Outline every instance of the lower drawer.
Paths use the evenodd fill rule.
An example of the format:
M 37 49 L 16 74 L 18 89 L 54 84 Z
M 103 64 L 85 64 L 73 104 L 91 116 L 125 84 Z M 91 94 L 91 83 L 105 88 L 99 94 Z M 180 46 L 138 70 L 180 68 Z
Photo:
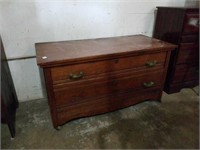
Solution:
M 199 72 L 198 65 L 196 64 L 183 64 L 181 65 L 177 65 L 175 71 L 172 83 L 178 83 L 187 81 L 196 80 L 198 79 Z
M 188 63 L 189 63 L 193 62 L 198 61 L 199 57 L 199 49 L 198 44 L 194 43 L 189 44 L 189 43 L 185 44 L 181 44 L 179 51 L 177 60 L 177 64 Z
M 167 84 L 166 83 L 164 91 L 169 94 L 178 92 L 183 88 L 192 88 L 198 85 L 199 85 L 199 80 L 193 80 L 189 81 L 186 81 L 177 83 Z
M 130 106 L 143 101 L 148 100 L 158 100 L 160 99 L 161 87 L 155 87 L 154 89 L 150 89 L 135 91 L 130 91 L 122 93 L 114 93 L 110 95 L 105 96 L 98 99 L 94 99 L 91 101 L 86 102 L 73 105 L 70 106 L 57 108 L 57 119 L 59 123 L 59 124 L 63 124 L 68 121 L 72 119 L 99 114 L 105 113 L 111 111 Z
M 61 89 L 55 89 L 54 92 L 57 107 L 58 106 L 67 105 L 71 105 L 79 103 L 84 101 L 88 101 L 92 98 L 94 97 L 107 95 L 107 94 L 115 92 L 120 92 L 126 90 L 141 89 L 141 90 L 155 87 L 161 85 L 163 81 L 163 72 L 162 70 L 160 71 L 156 71 L 153 73 L 148 73 L 141 75 L 137 75 L 127 74 L 122 77 L 118 78 L 114 78 L 110 79 L 108 76 L 104 77 L 104 80 L 99 80 L 84 82 L 83 86 L 74 84 Z

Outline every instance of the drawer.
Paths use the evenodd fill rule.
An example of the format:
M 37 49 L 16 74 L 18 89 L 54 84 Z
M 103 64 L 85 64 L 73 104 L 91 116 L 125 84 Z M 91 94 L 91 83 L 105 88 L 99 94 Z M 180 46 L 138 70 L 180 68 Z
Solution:
M 190 43 L 191 42 L 198 43 L 199 39 L 199 35 L 198 34 L 194 34 L 192 35 L 183 35 L 181 38 L 181 42 L 184 43 Z
M 106 95 L 110 93 L 115 93 L 120 92 L 126 90 L 146 89 L 150 89 L 156 86 L 160 86 L 163 82 L 163 70 L 160 71 L 156 71 L 152 73 L 147 73 L 143 75 L 137 75 L 125 74 L 123 77 L 111 79 L 105 77 L 103 82 L 102 78 L 101 80 L 89 81 L 86 83 L 77 85 L 73 84 L 63 87 L 63 85 L 54 87 L 54 94 L 56 102 L 56 105 L 71 105 L 85 101 L 89 101 L 90 99 L 94 99 L 97 95 L 101 96 Z
M 187 13 L 185 19 L 183 30 L 184 33 L 198 33 L 199 31 L 199 15 L 198 13 L 194 14 Z
M 198 69 L 199 68 L 197 64 L 183 64 L 181 65 L 177 65 L 174 73 L 174 77 L 172 83 L 179 83 L 187 81 L 196 80 L 198 79 L 198 74 L 199 76 Z
M 179 49 L 178 57 L 177 60 L 177 64 L 185 63 L 189 63 L 199 61 L 199 46 L 195 43 L 182 43 Z
M 190 66 L 185 76 L 184 81 L 185 82 L 194 80 L 198 80 L 199 78 L 199 66 Z
M 137 71 L 140 67 L 141 69 L 148 68 L 163 68 L 165 63 L 166 56 L 166 52 L 161 52 L 163 53 L 156 53 L 145 55 L 134 56 L 130 57 L 113 59 L 109 60 L 93 62 L 81 64 L 71 65 L 70 66 L 54 67 L 51 70 L 53 84 L 56 84 L 64 82 L 70 82 L 76 80 L 73 78 L 77 78 L 87 79 L 98 76 L 102 74 L 107 73 L 121 71 L 128 69 L 136 69 L 137 67 Z M 145 63 L 148 63 L 154 67 L 150 67 Z
M 66 123 L 65 122 L 75 118 L 100 114 L 118 109 L 130 106 L 137 103 L 147 100 L 158 100 L 160 97 L 161 87 L 155 87 L 155 88 L 136 91 L 129 91 L 121 93 L 114 93 L 98 98 L 94 99 L 90 101 L 79 103 L 77 105 L 73 105 L 65 107 L 57 107 L 57 118 L 60 124 Z

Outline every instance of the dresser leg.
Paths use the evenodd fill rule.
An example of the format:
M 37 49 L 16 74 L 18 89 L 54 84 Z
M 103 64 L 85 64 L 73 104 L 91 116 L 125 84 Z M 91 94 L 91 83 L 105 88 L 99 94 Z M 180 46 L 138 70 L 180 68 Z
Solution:
M 58 126 L 54 128 L 59 131 L 60 129 L 61 131 L 61 126 Z
M 162 102 L 161 99 L 157 99 L 157 101 L 161 103 Z
M 163 102 L 161 101 L 162 95 L 162 91 L 161 93 L 156 100 L 159 102 Z
M 14 123 L 10 122 L 8 122 L 8 127 L 10 131 L 12 139 L 13 138 L 15 137 L 15 128 Z

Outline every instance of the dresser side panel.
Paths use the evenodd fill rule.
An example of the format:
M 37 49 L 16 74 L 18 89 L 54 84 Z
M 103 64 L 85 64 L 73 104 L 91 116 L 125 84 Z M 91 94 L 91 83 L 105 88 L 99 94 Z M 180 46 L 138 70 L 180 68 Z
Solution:
M 49 108 L 50 106 L 50 111 L 52 119 L 53 126 L 56 128 L 59 125 L 57 119 L 57 114 L 56 109 L 55 98 L 54 94 L 53 89 L 52 79 L 51 72 L 50 68 L 43 68 L 45 81 L 47 92 L 48 100 Z

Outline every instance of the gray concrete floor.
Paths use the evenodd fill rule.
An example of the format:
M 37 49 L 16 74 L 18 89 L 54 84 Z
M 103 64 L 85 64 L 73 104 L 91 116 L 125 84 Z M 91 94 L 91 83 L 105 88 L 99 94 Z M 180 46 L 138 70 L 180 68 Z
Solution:
M 169 95 L 163 92 L 162 103 L 151 101 L 147 101 L 127 108 L 97 116 L 83 118 L 74 120 L 63 125 L 60 131 L 55 130 L 52 126 L 47 101 L 45 100 L 37 100 L 20 103 L 20 106 L 17 112 L 16 131 L 16 136 L 12 141 L 6 124 L 1 126 L 2 135 L 1 136 L 1 147 L 4 149 L 38 149 L 36 148 L 45 149 L 62 149 L 73 148 L 78 149 L 83 148 L 87 149 L 91 148 L 93 149 L 112 148 L 147 149 L 153 149 L 157 148 L 162 149 L 184 149 L 182 148 L 193 149 L 199 149 L 199 104 L 198 87 L 191 89 L 183 89 L 178 93 Z

